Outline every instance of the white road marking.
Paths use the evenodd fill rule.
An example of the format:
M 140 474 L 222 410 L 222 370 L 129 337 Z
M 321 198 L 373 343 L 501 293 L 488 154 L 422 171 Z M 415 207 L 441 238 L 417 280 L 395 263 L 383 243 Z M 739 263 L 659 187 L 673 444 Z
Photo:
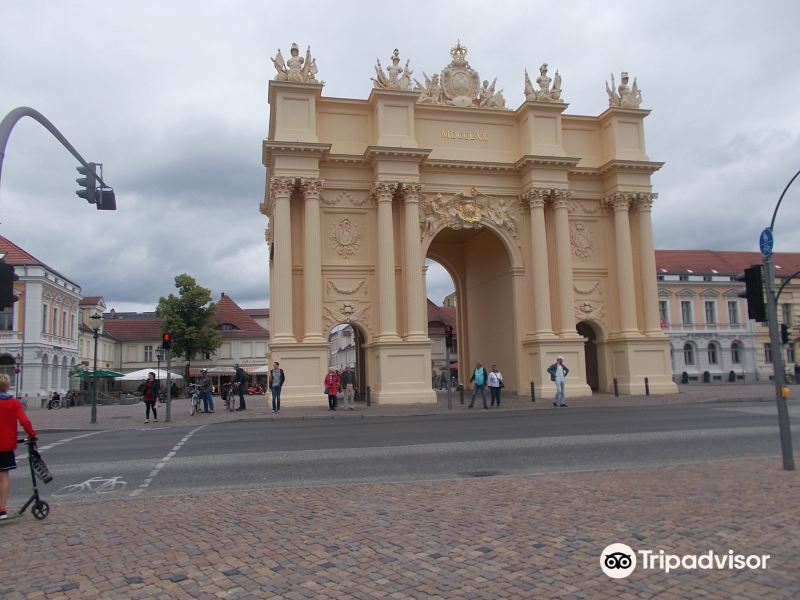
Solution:
M 101 431 L 96 431 L 71 437 L 70 438 L 66 438 L 45 446 L 37 446 L 37 448 L 40 452 L 45 451 L 66 443 L 79 439 L 84 438 L 103 433 L 108 430 L 103 430 Z M 25 460 L 28 458 L 28 454 L 24 453 L 17 456 L 17 460 Z
M 207 426 L 207 424 L 198 427 L 192 430 L 177 443 L 165 457 L 161 459 L 154 469 L 149 473 L 147 477 L 137 489 L 131 492 L 130 497 L 135 497 L 139 495 L 148 488 L 152 481 L 169 461 L 177 452 L 189 439 L 193 434 Z

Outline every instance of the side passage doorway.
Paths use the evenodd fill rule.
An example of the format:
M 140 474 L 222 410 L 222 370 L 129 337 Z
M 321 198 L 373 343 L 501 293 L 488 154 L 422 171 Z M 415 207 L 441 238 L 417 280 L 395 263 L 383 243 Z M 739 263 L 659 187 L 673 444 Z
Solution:
M 600 388 L 598 359 L 597 340 L 597 335 L 594 328 L 587 322 L 583 321 L 578 323 L 576 327 L 577 333 L 586 339 L 584 351 L 585 355 L 585 365 L 586 381 L 592 391 L 598 391 Z
M 356 374 L 356 401 L 366 401 L 367 378 L 366 369 L 365 338 L 363 333 L 359 327 L 349 324 L 341 323 L 332 327 L 329 337 L 329 356 L 328 365 L 341 373 L 348 365 Z

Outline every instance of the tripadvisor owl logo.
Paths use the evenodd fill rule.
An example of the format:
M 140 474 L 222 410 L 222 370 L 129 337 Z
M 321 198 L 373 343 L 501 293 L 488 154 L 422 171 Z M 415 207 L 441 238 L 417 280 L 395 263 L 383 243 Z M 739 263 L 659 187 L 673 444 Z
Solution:
M 636 567 L 636 555 L 633 549 L 626 544 L 618 543 L 614 543 L 607 546 L 601 554 L 600 561 L 600 565 L 603 572 L 608 576 L 615 579 L 619 579 L 627 577 L 633 572 Z

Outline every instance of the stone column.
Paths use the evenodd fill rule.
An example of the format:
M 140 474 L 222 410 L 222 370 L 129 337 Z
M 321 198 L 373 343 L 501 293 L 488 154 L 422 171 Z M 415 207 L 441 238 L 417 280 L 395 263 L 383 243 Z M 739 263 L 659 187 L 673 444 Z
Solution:
M 293 332 L 292 266 L 291 218 L 290 211 L 290 198 L 294 188 L 294 178 L 271 178 L 270 183 L 270 193 L 272 197 L 272 220 L 271 227 L 274 239 L 273 244 L 273 286 L 270 291 L 272 343 L 291 343 L 296 342 Z
M 549 269 L 544 209 L 549 190 L 545 189 L 532 189 L 525 195 L 529 204 L 531 228 L 532 272 L 534 283 L 533 291 L 534 309 L 534 335 L 553 335 L 551 318 L 550 301 Z
M 373 184 L 372 193 L 377 203 L 377 220 L 378 262 L 377 266 L 379 301 L 379 341 L 395 341 L 400 339 L 397 333 L 396 302 L 394 231 L 392 204 L 395 186 L 382 182 Z
M 661 334 L 660 320 L 658 308 L 658 292 L 651 213 L 653 203 L 658 195 L 654 193 L 639 193 L 637 197 L 635 207 L 638 218 L 640 266 L 641 275 L 642 297 L 644 308 L 644 325 L 645 333 L 649 335 Z
M 564 190 L 552 190 L 551 197 L 555 212 L 556 248 L 556 261 L 558 273 L 559 314 L 560 318 L 558 333 L 562 336 L 566 334 L 576 334 L 574 311 L 573 280 L 571 255 L 572 251 L 570 238 L 568 208 L 571 192 Z
M 627 334 L 638 333 L 636 313 L 635 288 L 629 215 L 629 206 L 636 195 L 628 193 L 617 193 L 606 202 L 613 207 L 615 228 L 614 232 L 616 244 L 616 262 L 618 277 L 617 287 L 619 300 L 620 334 Z
M 304 259 L 303 272 L 304 280 L 305 320 L 304 327 L 305 331 L 304 342 L 325 342 L 322 332 L 322 278 L 321 255 L 320 196 L 323 185 L 323 181 L 319 179 L 302 179 L 302 188 L 304 199 Z
M 419 201 L 421 197 L 423 185 L 419 184 L 410 184 L 405 186 L 404 211 L 404 270 L 406 294 L 406 308 L 407 340 L 427 340 L 427 331 L 425 297 L 422 267 L 419 214 Z

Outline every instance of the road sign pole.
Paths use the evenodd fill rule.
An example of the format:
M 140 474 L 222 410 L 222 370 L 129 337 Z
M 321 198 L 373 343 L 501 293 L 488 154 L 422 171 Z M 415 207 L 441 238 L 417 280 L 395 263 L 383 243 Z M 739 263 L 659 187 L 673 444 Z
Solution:
M 448 409 L 452 409 L 452 390 L 450 372 L 450 346 L 446 344 L 445 349 L 446 376 L 447 384 L 447 397 Z
M 167 389 L 166 393 L 167 397 L 166 408 L 166 416 L 165 421 L 170 423 L 171 419 L 171 349 L 166 350 L 167 364 L 167 377 L 166 381 Z
M 777 316 L 777 302 L 775 292 L 775 280 L 774 257 L 771 251 L 764 256 L 763 260 L 766 282 L 767 310 L 773 369 L 773 381 L 775 389 L 783 465 L 784 470 L 795 470 L 788 410 L 786 401 L 783 397 L 782 392 L 785 378 L 783 358 L 783 348 L 780 338 L 780 329 Z

